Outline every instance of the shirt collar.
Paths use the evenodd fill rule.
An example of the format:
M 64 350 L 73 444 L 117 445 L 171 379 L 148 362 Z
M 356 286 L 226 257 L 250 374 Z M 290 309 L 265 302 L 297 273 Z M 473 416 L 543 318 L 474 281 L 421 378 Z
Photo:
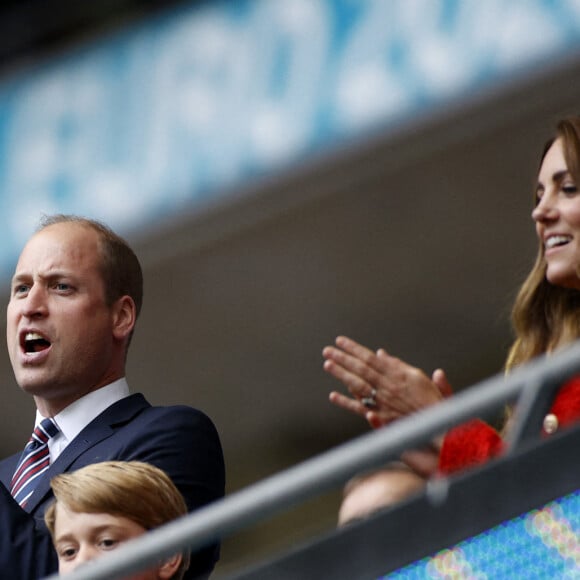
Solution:
M 102 412 L 116 402 L 130 395 L 128 384 L 124 376 L 110 384 L 91 392 L 75 401 L 53 417 L 64 439 L 67 443 L 73 440 L 80 432 L 85 427 Z M 35 427 L 45 418 L 36 410 Z

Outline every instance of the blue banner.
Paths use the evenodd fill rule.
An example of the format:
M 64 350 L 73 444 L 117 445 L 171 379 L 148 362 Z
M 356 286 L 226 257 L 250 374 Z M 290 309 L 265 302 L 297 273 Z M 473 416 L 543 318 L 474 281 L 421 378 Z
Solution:
M 0 274 L 7 275 L 18 251 L 42 213 L 65 212 L 98 217 L 123 232 L 227 194 L 241 182 L 297 162 L 315 150 L 332 147 L 371 128 L 384 130 L 419 111 L 466 95 L 580 47 L 580 0 L 284 0 L 229 0 L 179 7 L 163 15 L 4 77 L 0 84 Z

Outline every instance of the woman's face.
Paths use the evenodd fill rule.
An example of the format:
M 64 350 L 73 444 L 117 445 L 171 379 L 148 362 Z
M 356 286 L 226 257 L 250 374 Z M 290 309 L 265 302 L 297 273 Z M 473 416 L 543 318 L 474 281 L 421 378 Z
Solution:
M 550 283 L 563 287 L 580 289 L 580 196 L 577 185 L 570 174 L 565 160 L 562 139 L 558 138 L 546 153 L 539 172 L 537 190 L 537 204 L 532 213 L 536 226 L 536 232 L 543 245 L 545 258 L 547 266 L 546 277 Z

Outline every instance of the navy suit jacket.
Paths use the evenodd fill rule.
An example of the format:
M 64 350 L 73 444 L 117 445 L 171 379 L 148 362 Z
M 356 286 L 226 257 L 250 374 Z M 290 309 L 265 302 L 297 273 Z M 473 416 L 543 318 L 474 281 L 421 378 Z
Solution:
M 153 464 L 166 472 L 183 495 L 190 511 L 222 497 L 225 486 L 225 473 L 223 455 L 217 431 L 209 418 L 198 410 L 185 406 L 152 407 L 141 394 L 133 394 L 109 407 L 81 431 L 47 470 L 23 509 L 14 501 L 9 492 L 10 481 L 20 457 L 19 453 L 0 462 L 0 531 L 0 577 L 9 577 L 15 580 L 37 580 L 57 571 L 58 563 L 49 534 L 43 522 L 44 510 L 53 498 L 49 479 L 60 473 L 73 471 L 89 464 L 112 460 L 136 460 Z M 213 568 L 219 556 L 219 545 L 215 544 L 193 554 L 187 579 L 207 577 Z

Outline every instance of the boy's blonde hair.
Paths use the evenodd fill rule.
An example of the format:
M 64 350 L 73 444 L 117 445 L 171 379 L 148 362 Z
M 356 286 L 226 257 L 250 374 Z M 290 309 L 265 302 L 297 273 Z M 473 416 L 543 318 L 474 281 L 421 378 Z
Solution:
M 78 513 L 105 513 L 126 518 L 149 530 L 160 526 L 172 520 L 187 514 L 187 507 L 181 494 L 167 475 L 162 470 L 149 464 L 135 461 L 109 461 L 89 465 L 75 471 L 58 475 L 51 480 L 51 486 L 56 500 L 47 508 L 44 518 L 51 535 L 54 536 L 57 503 L 60 503 L 69 510 Z M 183 553 L 181 565 L 172 578 L 179 580 L 182 578 L 189 565 L 189 553 Z

